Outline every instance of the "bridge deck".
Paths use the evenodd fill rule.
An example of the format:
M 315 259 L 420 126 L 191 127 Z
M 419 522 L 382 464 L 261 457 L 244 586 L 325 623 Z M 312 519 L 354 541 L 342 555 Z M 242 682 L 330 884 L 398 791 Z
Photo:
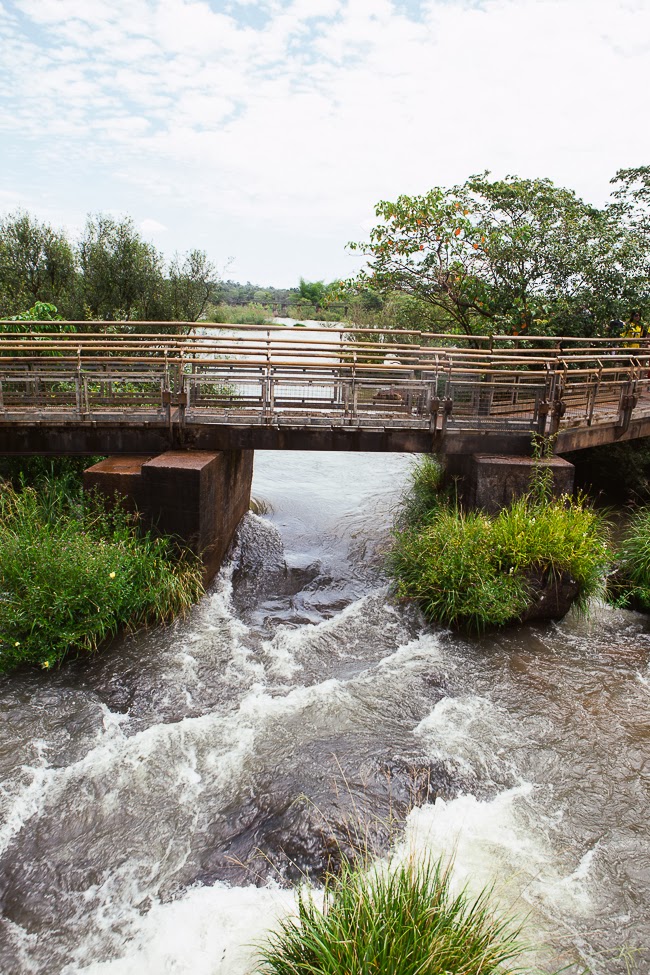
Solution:
M 86 331 L 45 332 L 34 322 L 30 334 L 0 333 L 0 452 L 145 452 L 179 446 L 311 447 L 315 449 L 486 450 L 515 453 L 527 451 L 532 433 L 558 434 L 558 451 L 650 433 L 650 385 L 646 353 L 632 341 L 543 338 L 526 341 L 505 336 L 475 338 L 410 332 L 390 333 L 334 328 L 304 329 L 278 327 L 202 326 L 182 335 L 169 323 L 138 332 L 126 322 Z

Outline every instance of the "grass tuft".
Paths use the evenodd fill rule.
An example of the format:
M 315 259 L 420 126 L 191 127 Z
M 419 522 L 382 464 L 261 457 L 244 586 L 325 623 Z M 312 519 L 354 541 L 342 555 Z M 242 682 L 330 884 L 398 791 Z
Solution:
M 408 491 L 401 500 L 401 508 L 398 519 L 398 524 L 403 527 L 412 526 L 428 522 L 439 512 L 441 506 L 448 499 L 443 489 L 444 472 L 442 466 L 433 456 L 423 455 L 413 467 L 411 473 L 411 483 Z
M 605 520 L 582 498 L 551 498 L 537 483 L 529 495 L 516 500 L 493 517 L 474 511 L 467 512 L 438 493 L 439 474 L 434 461 L 427 460 L 415 469 L 412 491 L 405 501 L 388 564 L 396 583 L 397 597 L 418 601 L 428 620 L 476 632 L 516 621 L 525 614 L 541 581 L 552 587 L 569 578 L 576 587 L 576 605 L 584 610 L 590 598 L 602 592 L 609 566 L 608 529 Z
M 456 896 L 451 890 L 450 867 L 441 861 L 411 860 L 368 869 L 344 863 L 340 874 L 327 878 L 323 894 L 323 908 L 319 908 L 309 887 L 298 890 L 298 915 L 285 920 L 262 948 L 258 972 L 262 975 L 432 975 L 507 975 L 521 970 L 510 965 L 522 952 L 518 925 L 498 916 L 489 906 L 489 890 L 473 900 L 465 890 Z
M 616 604 L 624 607 L 628 606 L 650 612 L 650 507 L 639 508 L 631 517 L 618 546 L 618 564 L 613 577 L 612 596 Z
M 19 491 L 6 482 L 0 494 L 0 671 L 8 671 L 23 663 L 52 668 L 71 651 L 92 652 L 106 639 L 125 627 L 133 629 L 150 624 L 166 622 L 187 611 L 203 592 L 201 566 L 197 558 L 177 550 L 173 540 L 141 532 L 137 517 L 117 506 L 108 508 L 102 500 L 69 494 L 68 483 L 44 478 L 37 490 L 28 486 Z

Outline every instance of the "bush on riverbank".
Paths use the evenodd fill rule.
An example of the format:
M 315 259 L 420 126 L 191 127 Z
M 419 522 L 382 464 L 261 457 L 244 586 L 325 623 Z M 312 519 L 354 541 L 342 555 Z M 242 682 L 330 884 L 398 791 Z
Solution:
M 435 462 L 428 460 L 415 471 L 413 489 L 405 503 L 405 525 L 397 531 L 389 562 L 399 597 L 417 601 L 428 620 L 477 632 L 523 619 L 540 595 L 549 596 L 549 607 L 558 588 L 566 587 L 579 608 L 602 589 L 609 563 L 608 534 L 604 519 L 581 499 L 550 498 L 541 465 L 539 479 L 529 495 L 515 501 L 493 518 L 480 512 L 464 512 L 459 505 L 435 493 Z
M 514 924 L 500 918 L 490 909 L 487 892 L 472 900 L 465 891 L 455 897 L 450 888 L 450 869 L 439 862 L 411 860 L 395 866 L 368 870 L 344 864 L 341 874 L 326 880 L 322 911 L 316 904 L 310 891 L 304 889 L 298 892 L 298 918 L 288 918 L 262 949 L 261 971 L 265 975 L 365 975 L 372 972 L 400 975 L 464 975 L 476 972 L 505 975 L 523 969 L 509 965 L 521 954 L 518 930 Z
M 47 493 L 57 495 L 61 500 L 65 497 L 80 496 L 84 470 L 103 459 L 99 456 L 42 456 L 38 455 L 22 456 L 5 456 L 0 456 L 0 481 L 10 481 L 16 490 L 21 490 L 25 487 L 34 487 Z
M 105 639 L 124 627 L 133 628 L 167 621 L 184 612 L 203 594 L 200 561 L 184 553 L 178 553 L 172 540 L 140 532 L 137 517 L 118 508 L 108 508 L 100 500 L 71 495 L 58 481 L 45 481 L 39 491 L 27 486 L 21 492 L 5 482 L 0 495 L 0 671 L 7 671 L 23 663 L 51 668 L 70 651 L 93 651 Z

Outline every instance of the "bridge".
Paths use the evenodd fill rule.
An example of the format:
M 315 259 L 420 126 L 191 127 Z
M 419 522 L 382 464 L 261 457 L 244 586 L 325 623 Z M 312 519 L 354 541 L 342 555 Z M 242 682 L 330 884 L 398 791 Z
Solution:
M 167 450 L 288 449 L 413 451 L 465 455 L 479 451 L 516 455 L 530 454 L 531 433 L 556 436 L 556 454 L 589 446 L 650 435 L 650 383 L 644 351 L 634 340 L 458 335 L 329 327 L 202 325 L 170 323 L 62 323 L 51 333 L 52 323 L 30 323 L 30 333 L 0 333 L 0 454 L 153 454 Z
M 104 454 L 110 457 L 85 471 L 85 487 L 122 495 L 163 532 L 180 536 L 203 557 L 206 582 L 217 572 L 243 513 L 249 508 L 254 450 L 285 449 L 433 452 L 442 453 L 449 473 L 461 475 L 464 503 L 493 511 L 529 486 L 533 434 L 551 438 L 556 455 L 584 447 L 650 435 L 650 383 L 645 349 L 633 340 L 454 335 L 330 327 L 202 325 L 170 323 L 77 323 L 70 323 L 29 323 L 29 332 L 0 332 L 0 454 Z M 573 466 L 558 456 L 549 459 L 558 492 L 573 489 Z

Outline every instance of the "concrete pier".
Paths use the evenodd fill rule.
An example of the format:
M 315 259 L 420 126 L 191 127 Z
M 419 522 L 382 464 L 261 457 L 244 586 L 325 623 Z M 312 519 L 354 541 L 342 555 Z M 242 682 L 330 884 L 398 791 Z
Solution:
M 213 451 L 171 451 L 155 456 L 130 456 L 110 457 L 84 471 L 84 489 L 96 489 L 108 496 L 118 494 L 124 497 L 127 507 L 141 511 L 146 521 L 162 533 L 178 536 L 203 560 L 206 585 L 219 569 L 241 519 L 249 508 L 254 452 L 250 450 Z
M 528 456 L 518 456 L 491 454 L 474 454 L 470 455 L 449 455 L 445 457 L 446 472 L 449 477 L 459 476 L 459 498 L 467 509 L 480 509 L 490 514 L 494 514 L 531 489 L 531 476 L 536 466 L 550 467 L 553 475 L 552 491 L 555 496 L 572 493 L 574 488 L 574 466 L 562 458 L 555 456 L 538 460 Z

